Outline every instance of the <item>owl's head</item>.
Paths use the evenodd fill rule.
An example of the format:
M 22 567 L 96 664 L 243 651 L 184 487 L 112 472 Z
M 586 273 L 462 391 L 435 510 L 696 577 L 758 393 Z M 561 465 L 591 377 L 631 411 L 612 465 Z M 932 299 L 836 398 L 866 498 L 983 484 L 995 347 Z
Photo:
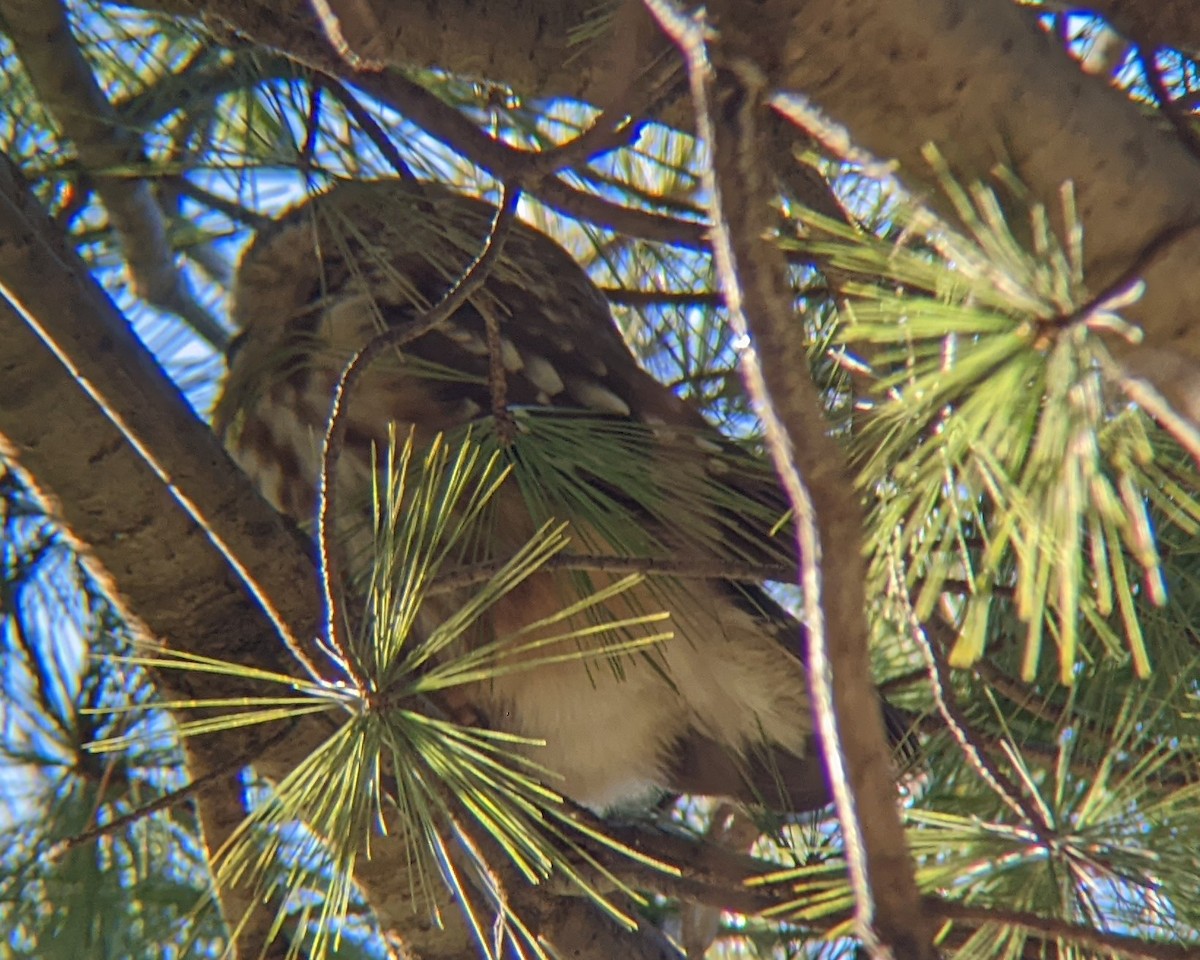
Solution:
M 345 182 L 287 212 L 256 239 L 243 258 L 235 287 L 233 316 L 241 331 L 229 353 L 229 374 L 213 422 L 223 434 L 239 413 L 253 406 L 258 391 L 280 380 L 305 375 L 315 363 L 336 369 L 378 332 L 411 321 L 436 303 L 470 267 L 483 250 L 497 213 L 494 206 L 434 184 L 395 180 Z M 575 407 L 624 417 L 642 410 L 644 418 L 673 422 L 682 417 L 702 426 L 695 411 L 664 390 L 642 370 L 625 343 L 602 294 L 579 264 L 557 242 L 518 220 L 506 236 L 502 253 L 469 303 L 432 332 L 404 347 L 405 375 L 425 377 L 432 401 L 487 405 L 488 348 L 483 314 L 495 319 L 501 333 L 500 348 L 511 404 Z

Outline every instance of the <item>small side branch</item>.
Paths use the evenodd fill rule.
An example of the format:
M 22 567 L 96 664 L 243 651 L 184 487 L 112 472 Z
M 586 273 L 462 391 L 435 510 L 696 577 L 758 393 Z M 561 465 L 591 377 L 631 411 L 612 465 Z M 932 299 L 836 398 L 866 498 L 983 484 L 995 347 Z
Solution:
M 1007 806 L 1045 840 L 1049 840 L 1053 832 L 1053 825 L 1043 811 L 1027 798 L 1016 785 L 992 760 L 969 725 L 955 695 L 949 669 L 928 635 L 930 628 L 920 623 L 912 609 L 897 555 L 893 551 L 889 553 L 889 578 L 892 595 L 901 606 L 909 632 L 925 660 L 935 702 L 944 721 L 961 748 L 967 761 L 980 777 Z
M 168 809 L 195 798 L 206 789 L 238 774 L 264 752 L 276 746 L 292 731 L 293 723 L 287 723 L 273 735 L 236 755 L 192 780 L 186 786 L 165 793 L 151 801 L 125 814 L 84 830 L 57 843 L 47 851 L 46 856 L 51 860 L 57 860 L 69 852 L 105 836 L 112 836 L 122 832 L 135 823 L 159 811 Z
M 845 844 L 860 936 L 873 957 L 933 958 L 932 928 L 922 908 L 898 810 L 891 763 L 877 697 L 870 680 L 861 510 L 840 449 L 827 433 L 819 395 L 809 373 L 802 326 L 793 313 L 785 260 L 770 239 L 770 182 L 761 160 L 767 151 L 761 129 L 767 105 L 765 80 L 751 61 L 714 64 L 709 58 L 711 34 L 703 20 L 684 13 L 670 0 L 646 0 L 648 6 L 686 59 L 699 132 L 711 152 L 702 180 L 711 199 L 713 248 L 720 285 L 739 341 L 744 380 L 765 429 L 773 460 L 796 512 L 806 623 L 809 633 L 809 684 Z
M 400 347 L 430 332 L 456 312 L 485 281 L 492 267 L 502 254 L 505 241 L 515 216 L 520 189 L 506 186 L 502 201 L 480 254 L 439 302 L 420 317 L 405 326 L 388 330 L 376 336 L 354 354 L 341 373 L 333 397 L 321 454 L 322 467 L 319 481 L 317 527 L 319 578 L 324 608 L 325 637 L 343 667 L 364 696 L 369 694 L 370 685 L 350 647 L 343 628 L 345 611 L 331 530 L 336 502 L 335 473 L 344 445 L 348 420 L 346 415 L 354 389 L 373 361 L 386 350 Z
M 397 110 L 431 135 L 504 182 L 525 182 L 531 175 L 530 158 L 538 156 L 510 146 L 491 137 L 466 116 L 417 84 L 393 73 L 383 74 L 364 74 L 355 78 L 356 84 L 368 93 Z M 627 235 L 690 249 L 707 249 L 705 225 L 637 210 L 575 189 L 556 177 L 543 176 L 528 191 L 549 207 L 567 216 Z M 573 160 L 573 151 L 564 157 Z
M 1119 957 L 1143 960 L 1200 960 L 1200 945 L 1189 945 L 1152 941 L 1136 937 L 1099 930 L 1093 927 L 1023 912 L 994 907 L 970 905 L 938 898 L 926 898 L 924 902 L 931 913 L 940 918 L 971 926 L 994 924 L 1007 927 L 1019 927 L 1038 937 L 1048 940 L 1059 940 L 1102 951 Z

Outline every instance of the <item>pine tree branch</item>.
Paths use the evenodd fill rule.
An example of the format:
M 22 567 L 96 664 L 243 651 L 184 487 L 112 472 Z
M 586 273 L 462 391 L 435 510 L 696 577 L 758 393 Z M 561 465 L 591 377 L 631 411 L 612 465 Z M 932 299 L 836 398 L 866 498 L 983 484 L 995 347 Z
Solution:
M 800 91 L 848 129 L 856 144 L 877 156 L 898 160 L 898 176 L 950 216 L 936 178 L 922 156 L 928 144 L 936 144 L 959 182 L 988 181 L 999 164 L 1030 192 L 1018 202 L 1056 210 L 1063 182 L 1073 182 L 1084 231 L 1085 276 L 1093 289 L 1104 289 L 1166 236 L 1200 222 L 1200 163 L 1175 139 L 1157 128 L 1124 94 L 1088 76 L 1011 3 L 995 0 L 944 10 L 933 18 L 921 0 L 880 0 L 852 7 L 832 0 L 801 4 L 786 0 L 773 0 L 753 18 L 742 16 L 742 0 L 719 0 L 712 9 L 736 50 L 758 63 L 769 64 L 768 82 L 779 91 Z M 1122 315 L 1142 328 L 1144 339 L 1134 344 L 1118 334 L 1108 339 L 1115 356 L 1134 374 L 1150 380 L 1181 416 L 1200 424 L 1200 338 L 1196 337 L 1193 305 L 1200 297 L 1200 277 L 1191 268 L 1200 252 L 1200 233 L 1189 231 L 1145 269 L 1145 294 Z M 1063 96 L 1043 97 L 1034 91 L 1061 91 Z M 830 68 L 853 62 L 854 70 Z
M 127 552 L 143 558 L 119 585 L 103 573 L 98 580 L 119 597 L 127 597 L 126 609 L 156 636 L 195 635 L 194 590 L 169 602 L 179 585 L 196 574 L 171 553 L 185 537 L 173 530 L 155 530 L 155 539 L 140 537 L 138 528 L 160 513 L 181 517 L 182 530 L 208 529 L 214 538 L 266 576 L 255 584 L 282 631 L 295 639 L 311 635 L 313 608 L 293 596 L 292 584 L 313 566 L 297 539 L 232 464 L 205 424 L 196 418 L 181 395 L 134 336 L 126 320 L 92 279 L 65 237 L 55 228 L 8 159 L 0 157 L 0 277 L 4 287 L 6 388 L 10 393 L 0 423 L 16 457 L 58 497 L 55 513 L 102 567 L 128 568 Z M 94 509 L 99 471 L 109 457 L 121 459 L 111 475 L 129 507 L 126 512 Z M 158 473 L 130 446 L 133 441 L 156 456 Z M 290 545 L 290 550 L 260 542 L 265 537 Z M 135 439 L 125 439 L 116 427 L 119 422 Z M 207 651 L 219 656 L 224 643 Z
M 1087 75 L 1008 0 L 989 0 L 931 15 L 922 0 L 880 0 L 851 6 L 832 0 L 775 0 L 750 7 L 745 0 L 720 0 L 710 9 L 734 50 L 771 68 L 766 82 L 776 92 L 802 91 L 847 127 L 856 142 L 879 156 L 898 158 L 900 174 L 914 191 L 931 198 L 941 193 L 921 153 L 930 142 L 939 146 L 960 182 L 986 181 L 998 164 L 1008 168 L 1046 209 L 1055 209 L 1063 181 L 1072 180 L 1084 218 L 1086 275 L 1101 288 L 1164 231 L 1200 217 L 1198 164 L 1177 141 L 1154 126 L 1122 93 Z M 388 63 L 437 67 L 470 75 L 482 71 L 528 94 L 598 96 L 610 58 L 604 50 L 567 51 L 572 28 L 589 21 L 588 4 L 546 0 L 532 9 L 501 2 L 482 7 L 461 2 L 439 5 L 437 17 L 405 17 L 404 7 L 377 6 Z M 1200 274 L 1190 268 L 1200 249 L 1200 237 L 1191 236 L 1159 261 L 1147 275 L 1147 293 L 1127 314 L 1147 332 L 1144 344 L 1112 343 L 1131 373 L 1147 377 L 1181 415 L 1200 422 L 1200 337 L 1194 336 L 1194 303 L 1200 300 Z M 292 0 L 291 6 L 229 0 L 140 0 L 145 8 L 224 18 L 244 33 L 347 80 L 357 79 L 324 38 L 305 0 Z M 1174 4 L 1161 19 L 1142 4 L 1109 2 L 1118 28 L 1168 47 L 1174 42 L 1164 22 L 1185 38 L 1196 33 L 1195 15 Z M 591 216 L 546 193 L 550 206 L 615 226 L 619 213 L 575 195 L 573 202 L 591 207 Z M 357 77 L 372 94 L 386 97 L 387 73 Z M 637 63 L 652 63 L 655 49 L 648 42 Z M 1063 96 L 1043 97 L 1044 90 L 1059 90 Z M 512 178 L 497 166 L 499 179 Z
M 539 153 L 519 150 L 489 136 L 460 111 L 447 104 L 419 85 L 395 73 L 357 75 L 355 84 L 398 111 L 430 134 L 503 182 L 524 183 L 528 192 L 551 208 L 567 216 L 630 236 L 692 249 L 703 249 L 706 245 L 704 225 L 634 209 L 572 188 L 562 181 L 548 174 Z M 578 159 L 573 151 L 558 155 L 569 161 Z
M 220 766 L 206 771 L 202 776 L 194 777 L 183 787 L 165 793 L 129 812 L 88 828 L 53 845 L 44 855 L 51 860 L 57 860 L 69 852 L 103 837 L 118 835 L 137 822 L 153 814 L 198 798 L 202 792 L 220 784 L 222 780 L 239 776 L 244 768 L 254 762 L 264 751 L 269 750 L 292 733 L 293 724 L 287 724 L 274 732 L 261 743 L 254 743 L 251 748 L 254 752 L 246 752 L 229 758 Z
M 649 0 L 647 4 L 687 61 L 698 131 L 712 154 L 702 180 L 712 199 L 712 229 L 717 273 L 735 332 L 747 341 L 741 348 L 744 377 L 778 471 L 796 513 L 808 643 L 809 683 L 845 844 L 859 934 L 873 957 L 933 958 L 932 931 L 919 904 L 912 863 L 903 838 L 889 755 L 878 700 L 870 679 L 861 511 L 840 449 L 828 435 L 818 394 L 810 378 L 802 328 L 793 315 L 786 262 L 769 238 L 770 180 L 762 166 L 765 149 L 760 129 L 767 110 L 760 74 L 752 58 L 728 62 L 723 72 L 714 71 L 708 59 L 706 25 L 665 0 Z
M 1029 913 L 990 906 L 979 906 L 938 898 L 925 898 L 924 902 L 932 914 L 943 919 L 976 927 L 986 924 L 1021 928 L 1047 941 L 1060 941 L 1113 954 L 1118 957 L 1145 960 L 1200 960 L 1200 945 L 1171 943 L 1150 940 L 1095 929 L 1091 927 Z
M 111 419 L 80 387 L 75 376 L 84 376 L 119 408 L 139 424 L 148 414 L 159 419 L 164 449 L 175 454 L 191 439 L 199 444 L 186 452 L 199 468 L 183 472 L 186 479 L 199 482 L 202 503 L 217 495 L 216 512 L 236 528 L 224 531 L 234 543 L 249 543 L 245 557 L 262 548 L 265 532 L 281 525 L 265 505 L 245 510 L 246 525 L 238 529 L 237 486 L 212 485 L 212 471 L 238 474 L 222 454 L 207 463 L 199 452 L 216 444 L 131 334 L 127 324 L 87 274 L 86 268 L 52 227 L 5 160 L 0 167 L 0 334 L 5 346 L 0 379 L 0 454 L 22 468 L 30 485 L 65 528 L 95 580 L 123 612 L 131 627 L 145 638 L 164 637 L 183 648 L 219 656 L 223 650 L 270 651 L 276 648 L 275 632 L 252 598 L 228 580 L 229 566 Z M 189 742 L 190 772 L 201 779 L 231 756 L 260 755 L 270 731 L 248 729 Z M 239 786 L 225 781 L 199 804 L 204 833 L 214 851 L 245 814 Z M 166 696 L 181 699 L 232 694 L 229 684 L 206 685 L 202 678 L 182 678 Z M 252 913 L 241 940 L 248 951 L 265 946 L 272 917 L 260 911 Z M 221 890 L 227 917 L 248 914 L 253 903 L 237 891 Z M 26 320 L 37 317 L 50 326 L 40 337 Z M 289 569 L 287 546 L 275 553 L 281 571 Z M 114 356 L 124 356 L 128 367 L 112 364 L 112 377 L 105 371 Z M 72 368 L 62 362 L 64 351 L 71 351 Z M 263 503 L 251 492 L 248 503 Z M 301 568 L 308 561 L 297 549 Z M 264 665 L 280 666 L 268 656 Z
M 107 99 L 73 38 L 64 7 L 58 0 L 2 0 L 0 8 L 9 35 L 43 105 L 75 147 L 81 163 L 92 179 L 117 231 L 136 291 L 149 303 L 180 316 L 205 340 L 223 350 L 229 335 L 200 303 L 173 260 L 165 219 L 148 182 L 128 175 L 128 170 L 148 163 L 139 136 L 122 124 L 117 112 Z
M 275 621 L 301 645 L 318 635 L 317 590 L 296 589 L 297 584 L 317 583 L 307 547 L 258 494 L 150 356 L 7 159 L 0 157 L 0 418 L 0 454 L 22 468 L 33 489 L 67 531 L 94 578 L 142 637 L 163 639 L 176 649 L 285 674 L 296 669 L 252 592 L 274 609 Z M 265 747 L 275 730 L 260 726 L 240 727 L 186 740 L 190 773 L 199 780 L 224 769 L 230 756 L 255 756 L 259 773 L 280 780 L 331 734 L 331 718 L 317 714 L 300 720 L 292 734 L 271 750 Z M 372 845 L 385 886 L 362 885 L 384 924 L 402 931 L 412 949 L 465 949 L 467 934 L 451 904 L 444 905 L 446 930 L 431 930 L 413 922 L 404 890 L 404 845 L 383 837 Z M 157 682 L 169 700 L 209 700 L 276 693 L 253 682 L 239 683 L 224 675 L 169 670 Z M 224 778 L 203 793 L 199 805 L 206 843 L 215 851 L 246 817 L 240 784 Z M 274 919 L 240 887 L 219 891 L 226 918 L 251 917 L 239 933 L 238 947 L 249 957 L 266 948 Z M 254 578 L 253 587 L 232 574 L 229 554 Z M 308 655 L 317 663 L 324 654 L 315 645 Z M 192 511 L 181 508 L 180 496 L 191 502 Z
M 651 890 L 750 915 L 774 912 L 794 898 L 787 883 L 764 883 L 763 879 L 778 871 L 778 866 L 746 855 L 705 845 L 692 838 L 638 827 L 608 828 L 611 836 L 626 845 L 679 869 L 678 877 L 615 858 L 599 846 L 591 851 L 604 865 L 625 880 Z M 1115 952 L 1116 956 L 1152 960 L 1200 960 L 1200 945 L 1170 943 L 1099 931 L 1091 927 L 994 905 L 967 904 L 941 897 L 925 896 L 921 901 L 931 917 L 956 924 L 942 942 L 944 947 L 958 947 L 968 939 L 971 931 L 987 923 L 1022 928 L 1037 938 Z M 817 920 L 805 921 L 800 928 L 812 932 L 835 931 L 847 918 L 845 913 L 835 913 Z M 1029 951 L 1028 956 L 1040 956 L 1036 948 Z

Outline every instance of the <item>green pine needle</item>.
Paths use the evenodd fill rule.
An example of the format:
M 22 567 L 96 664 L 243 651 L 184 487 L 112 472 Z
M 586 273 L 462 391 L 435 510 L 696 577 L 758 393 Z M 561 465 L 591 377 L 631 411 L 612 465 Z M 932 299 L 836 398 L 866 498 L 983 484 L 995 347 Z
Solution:
M 302 922 L 311 935 L 292 938 L 294 952 L 302 941 L 311 956 L 327 956 L 353 900 L 353 869 L 380 828 L 401 836 L 414 876 L 414 908 L 431 909 L 435 884 L 448 883 L 469 914 L 488 899 L 488 911 L 469 917 L 486 952 L 500 949 L 481 917 L 501 916 L 505 929 L 536 957 L 544 954 L 506 898 L 500 876 L 510 868 L 527 884 L 561 873 L 622 925 L 636 922 L 580 871 L 580 863 L 605 876 L 612 888 L 639 901 L 589 850 L 596 842 L 646 863 L 655 863 L 577 821 L 554 788 L 554 775 L 526 755 L 537 743 L 514 735 L 464 725 L 440 714 L 437 698 L 450 689 L 549 664 L 604 658 L 607 662 L 646 651 L 672 634 L 653 628 L 667 617 L 662 611 L 613 617 L 608 606 L 646 578 L 630 575 L 564 602 L 563 607 L 510 635 L 481 640 L 473 631 L 491 607 L 568 544 L 564 524 L 548 517 L 485 583 L 456 595 L 450 608 L 426 602 L 443 568 L 478 560 L 496 497 L 513 483 L 497 449 L 489 452 L 469 435 L 453 444 L 440 436 L 420 450 L 410 438 L 389 450 L 374 493 L 373 548 L 361 626 L 352 638 L 352 653 L 363 665 L 371 690 L 360 692 L 167 650 L 125 659 L 130 665 L 220 673 L 284 687 L 280 695 L 174 703 L 182 737 L 330 711 L 344 719 L 328 739 L 279 783 L 233 835 L 220 855 L 219 882 L 249 883 L 259 896 L 268 895 L 276 882 L 267 869 L 284 847 L 299 844 L 285 888 L 320 891 L 320 908 L 302 907 L 297 915 L 280 905 L 274 925 Z M 639 520 L 610 497 L 604 528 L 616 538 L 640 542 Z M 138 736 L 125 735 L 96 742 L 92 749 L 113 750 L 129 746 Z M 550 462 L 536 439 L 522 447 L 532 462 Z M 198 719 L 182 719 L 190 709 L 205 711 Z
M 1061 195 L 1065 242 L 1054 235 L 1045 209 L 1033 206 L 1026 224 L 1015 225 L 994 191 L 978 186 L 968 190 L 953 182 L 937 154 L 930 155 L 966 231 L 961 237 L 939 228 L 925 235 L 926 246 L 898 245 L 814 216 L 810 235 L 792 244 L 851 274 L 844 319 L 833 342 L 861 352 L 874 375 L 877 393 L 851 442 L 863 489 L 871 500 L 872 572 L 878 596 L 886 596 L 890 552 L 900 549 L 917 617 L 926 621 L 940 603 L 955 609 L 959 636 L 949 662 L 967 668 L 981 657 L 1011 609 L 1024 624 L 1024 679 L 1036 675 L 1047 637 L 1056 644 L 1060 681 L 1072 683 L 1080 664 L 1100 652 L 1129 658 L 1142 678 L 1153 668 L 1140 620 L 1146 602 L 1162 605 L 1167 596 L 1156 532 L 1166 522 L 1197 530 L 1197 473 L 1147 417 L 1129 405 L 1113 382 L 1114 365 L 1098 332 L 1122 328 L 1114 312 L 1129 294 L 1093 304 L 1082 271 L 1082 236 L 1069 187 Z M 896 219 L 933 228 L 929 215 L 914 211 Z

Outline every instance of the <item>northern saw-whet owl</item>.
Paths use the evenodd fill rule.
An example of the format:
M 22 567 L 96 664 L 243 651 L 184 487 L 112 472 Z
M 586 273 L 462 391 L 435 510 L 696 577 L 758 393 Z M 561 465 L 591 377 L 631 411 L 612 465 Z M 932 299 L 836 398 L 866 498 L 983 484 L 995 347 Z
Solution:
M 577 422 L 578 453 L 565 455 L 562 471 L 584 494 L 624 515 L 640 555 L 675 562 L 786 563 L 794 541 L 779 520 L 787 511 L 770 472 L 708 425 L 696 408 L 643 371 L 623 339 L 597 286 L 560 246 L 532 227 L 516 223 L 483 287 L 443 325 L 375 362 L 348 403 L 346 445 L 337 469 L 341 511 L 368 511 L 374 450 L 387 449 L 390 427 L 422 444 L 493 414 L 484 312 L 490 311 L 500 326 L 499 355 L 511 410 L 561 418 L 568 438 Z M 532 760 L 555 775 L 547 785 L 594 809 L 643 799 L 656 790 L 725 796 L 798 812 L 825 806 L 829 796 L 807 698 L 802 629 L 757 587 L 714 578 L 653 576 L 607 603 L 612 618 L 665 609 L 673 638 L 611 664 L 565 659 L 480 680 L 462 691 L 475 715 L 489 727 L 545 743 L 525 748 Z M 439 299 L 481 251 L 495 215 L 494 207 L 435 185 L 379 180 L 344 184 L 295 208 L 261 234 L 242 260 L 235 293 L 235 319 L 241 328 L 214 421 L 230 452 L 276 508 L 305 525 L 314 519 L 321 444 L 338 375 L 351 355 L 382 329 L 411 321 Z M 613 543 L 591 514 L 583 521 L 571 498 L 545 504 L 511 481 L 497 495 L 495 519 L 483 558 L 503 559 L 522 546 L 547 515 L 568 522 L 575 553 L 628 555 L 631 541 Z M 478 643 L 513 634 L 580 599 L 579 573 L 538 572 L 499 599 L 475 630 Z M 625 460 L 608 476 L 592 438 L 597 425 L 621 430 L 622 445 L 600 455 Z M 428 598 L 416 626 L 426 630 L 454 611 L 454 594 Z M 520 417 L 510 451 L 519 471 L 523 438 Z M 614 487 L 614 477 L 642 477 L 636 493 Z M 346 548 L 350 579 L 361 550 Z M 586 575 L 594 588 L 614 579 L 595 572 Z M 348 532 L 350 516 L 334 518 Z

